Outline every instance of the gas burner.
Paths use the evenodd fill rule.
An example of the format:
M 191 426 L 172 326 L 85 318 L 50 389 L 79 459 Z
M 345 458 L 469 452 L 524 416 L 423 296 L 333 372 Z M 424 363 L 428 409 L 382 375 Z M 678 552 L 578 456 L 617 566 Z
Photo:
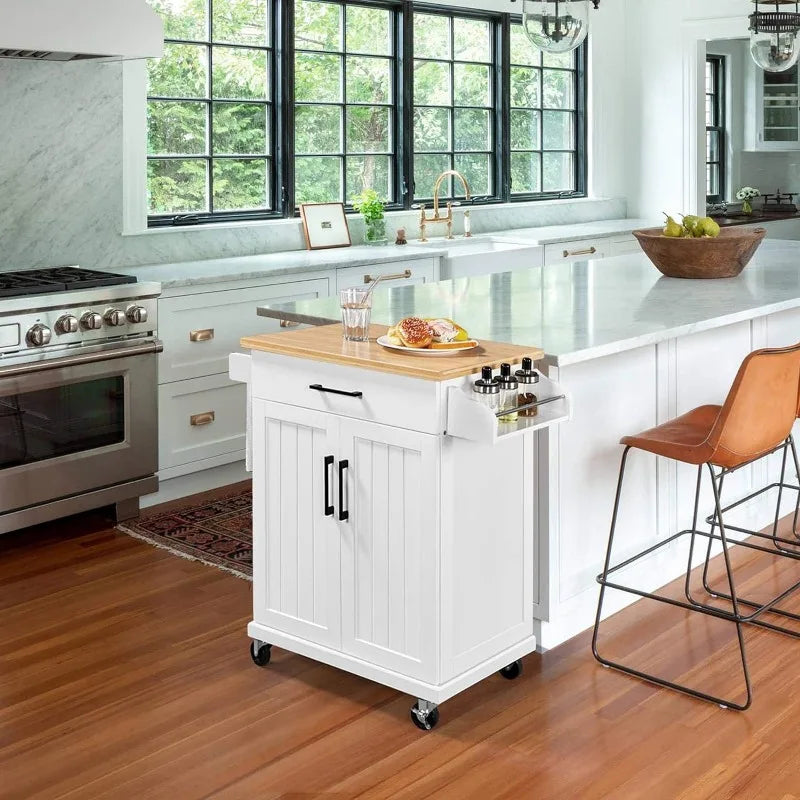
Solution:
M 798 195 L 795 193 L 787 194 L 778 189 L 776 193 L 771 195 L 767 194 L 763 195 L 764 201 L 763 210 L 769 212 L 774 212 L 797 213 L 797 207 L 794 202 L 794 197 Z
M 69 266 L 0 273 L 0 297 L 16 297 L 39 294 L 47 294 L 70 290 L 85 289 L 136 283 L 136 277 Z

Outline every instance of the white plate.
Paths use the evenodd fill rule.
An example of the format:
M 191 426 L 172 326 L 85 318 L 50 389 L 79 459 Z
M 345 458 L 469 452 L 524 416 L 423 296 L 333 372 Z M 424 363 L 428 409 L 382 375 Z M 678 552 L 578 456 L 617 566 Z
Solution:
M 384 335 L 377 339 L 378 344 L 388 349 L 412 355 L 435 357 L 439 357 L 462 353 L 476 348 L 480 345 L 473 340 L 464 343 L 463 347 L 440 350 L 439 349 L 417 348 L 412 348 L 396 345 L 391 343 L 388 337 Z

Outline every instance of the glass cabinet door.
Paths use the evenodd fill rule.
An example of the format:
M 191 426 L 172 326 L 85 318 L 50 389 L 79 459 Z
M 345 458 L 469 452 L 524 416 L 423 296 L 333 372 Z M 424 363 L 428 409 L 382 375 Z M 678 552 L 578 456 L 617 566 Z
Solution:
M 763 73 L 763 142 L 800 142 L 800 117 L 798 113 L 798 65 L 782 73 Z

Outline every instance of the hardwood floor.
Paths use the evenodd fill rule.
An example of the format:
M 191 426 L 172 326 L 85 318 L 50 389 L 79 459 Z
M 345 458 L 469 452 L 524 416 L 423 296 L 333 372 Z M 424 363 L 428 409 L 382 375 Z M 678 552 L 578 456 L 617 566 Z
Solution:
M 523 676 L 511 683 L 495 675 L 443 705 L 440 727 L 426 735 L 410 725 L 408 696 L 275 648 L 271 665 L 261 670 L 250 662 L 245 626 L 250 616 L 250 584 L 224 572 L 182 559 L 114 531 L 101 514 L 92 514 L 0 538 L 0 797 L 5 799 L 236 798 L 484 798 L 688 800 L 714 798 L 793 800 L 800 797 L 800 641 L 753 628 L 746 631 L 755 695 L 752 709 L 743 715 L 673 694 L 600 667 L 591 657 L 587 633 L 548 653 L 527 657 Z M 692 679 L 709 689 L 735 692 L 740 682 L 732 627 L 721 622 L 642 602 L 608 621 L 603 642 L 604 652 Z M 740 553 L 737 561 L 752 596 L 800 578 L 800 566 Z M 800 598 L 785 606 L 800 612 Z

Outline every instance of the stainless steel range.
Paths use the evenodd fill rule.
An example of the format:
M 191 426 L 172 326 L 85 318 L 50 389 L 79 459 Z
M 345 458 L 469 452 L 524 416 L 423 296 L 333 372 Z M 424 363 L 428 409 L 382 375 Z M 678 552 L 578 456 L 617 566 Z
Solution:
M 138 515 L 140 496 L 157 490 L 157 355 L 163 348 L 157 337 L 157 298 L 161 291 L 158 283 L 137 283 L 134 277 L 68 267 L 0 274 L 0 533 L 101 506 L 114 505 L 119 520 Z

